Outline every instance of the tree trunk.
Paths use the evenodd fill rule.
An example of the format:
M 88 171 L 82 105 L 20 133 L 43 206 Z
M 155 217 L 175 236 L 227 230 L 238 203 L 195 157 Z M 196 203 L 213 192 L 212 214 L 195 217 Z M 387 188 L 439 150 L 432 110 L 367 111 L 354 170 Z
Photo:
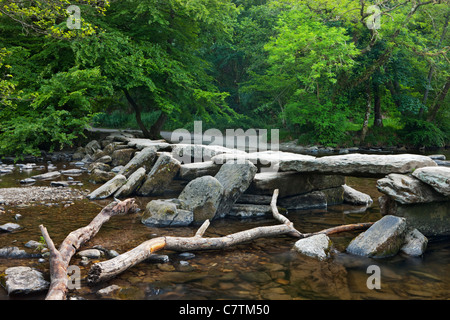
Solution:
M 382 115 L 381 104 L 380 87 L 378 83 L 375 83 L 374 86 L 374 126 L 377 127 L 383 127 L 383 122 Z
M 429 73 L 427 79 L 427 84 L 424 95 L 423 104 L 424 105 L 426 105 L 428 98 L 431 85 L 432 78 L 435 71 L 435 69 L 433 65 L 431 65 Z M 450 18 L 450 13 L 447 13 L 442 32 L 439 43 L 437 47 L 439 50 L 442 46 L 442 44 L 447 32 Z M 424 111 L 424 110 L 422 106 L 418 115 L 422 116 Z
M 151 127 L 149 134 L 149 138 L 152 139 L 156 140 L 161 139 L 161 131 L 168 117 L 166 113 L 162 112 L 161 113 L 158 119 L 155 124 Z
M 428 117 L 428 121 L 433 122 L 434 122 L 438 112 L 447 95 L 450 88 L 450 77 L 448 77 L 443 89 L 439 95 L 437 97 Z
M 136 121 L 143 133 L 144 137 L 151 139 L 151 134 L 142 121 L 141 116 L 141 110 L 140 106 L 136 103 L 129 93 L 128 90 L 124 89 L 123 91 L 127 100 L 133 108 L 135 112 Z
M 366 88 L 366 108 L 361 136 L 361 144 L 363 143 L 367 134 L 369 122 L 369 120 L 371 112 L 371 104 L 372 98 L 370 82 L 368 82 Z
M 260 227 L 217 238 L 204 238 L 203 235 L 209 225 L 209 220 L 206 220 L 194 237 L 160 237 L 149 240 L 129 251 L 112 259 L 94 264 L 90 269 L 87 280 L 89 284 L 96 284 L 114 277 L 135 265 L 147 259 L 154 253 L 162 249 L 177 251 L 217 250 L 231 247 L 246 242 L 265 237 L 270 237 L 282 235 L 289 235 L 298 238 L 303 238 L 322 233 L 329 234 L 359 230 L 370 227 L 373 223 L 342 226 L 321 231 L 316 233 L 304 234 L 300 233 L 287 218 L 279 213 L 276 204 L 279 191 L 275 189 L 271 204 L 273 217 L 278 221 L 282 223 L 280 225 Z
M 136 209 L 135 199 L 129 199 L 121 202 L 113 202 L 104 208 L 91 222 L 88 226 L 81 228 L 70 233 L 62 243 L 58 251 L 56 248 L 45 227 L 40 224 L 40 229 L 50 251 L 50 273 L 51 281 L 49 290 L 45 300 L 65 300 L 67 291 L 68 278 L 67 271 L 71 259 L 76 252 L 84 243 L 88 241 L 97 234 L 103 224 L 107 222 L 112 217 L 118 215 L 124 215 Z

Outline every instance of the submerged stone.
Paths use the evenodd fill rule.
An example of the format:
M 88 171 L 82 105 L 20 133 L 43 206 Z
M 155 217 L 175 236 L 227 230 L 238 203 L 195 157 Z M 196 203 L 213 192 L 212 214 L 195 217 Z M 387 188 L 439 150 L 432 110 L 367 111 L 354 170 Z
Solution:
M 390 215 L 385 216 L 375 223 L 367 230 L 359 235 L 351 241 L 346 250 L 349 253 L 362 256 L 378 258 L 393 256 L 398 252 L 404 243 L 406 227 L 406 219 Z
M 34 269 L 27 267 L 20 266 L 18 267 L 13 267 L 6 269 L 4 278 L 4 286 L 8 293 L 8 295 L 23 295 L 37 293 L 49 289 L 49 282 L 45 280 L 42 273 Z
M 330 257 L 331 245 L 331 241 L 327 235 L 323 234 L 318 234 L 320 235 L 316 235 L 303 239 L 299 240 L 295 243 L 294 248 L 297 251 L 308 256 L 319 259 L 320 260 L 324 260 Z

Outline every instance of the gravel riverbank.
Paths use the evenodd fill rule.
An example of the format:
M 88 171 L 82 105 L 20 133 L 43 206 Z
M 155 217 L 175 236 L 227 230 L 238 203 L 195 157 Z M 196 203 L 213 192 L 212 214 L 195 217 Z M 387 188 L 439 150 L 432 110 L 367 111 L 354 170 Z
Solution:
M 80 200 L 84 198 L 83 191 L 78 189 L 61 187 L 57 188 L 53 187 L 42 187 L 28 186 L 30 187 L 6 188 L 0 188 L 0 204 L 13 206 L 16 205 L 24 205 L 33 203 L 44 204 L 50 202 L 54 202 L 72 200 Z

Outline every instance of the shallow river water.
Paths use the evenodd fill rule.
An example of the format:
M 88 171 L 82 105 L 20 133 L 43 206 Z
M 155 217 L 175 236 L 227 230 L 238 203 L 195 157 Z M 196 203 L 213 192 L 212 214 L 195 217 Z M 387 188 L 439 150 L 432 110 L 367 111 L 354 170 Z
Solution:
M 336 250 L 331 258 L 323 263 L 292 251 L 296 239 L 286 236 L 258 240 L 224 250 L 193 252 L 195 256 L 188 260 L 189 266 L 179 262 L 184 259 L 179 253 L 163 251 L 171 260 L 167 263 L 143 262 L 125 272 L 114 279 L 93 287 L 88 286 L 86 281 L 82 280 L 80 289 L 71 291 L 69 295 L 92 299 L 99 299 L 95 292 L 114 283 L 123 288 L 118 298 L 130 300 L 172 300 L 261 299 L 276 300 L 311 299 L 450 299 L 450 238 L 431 238 L 425 254 L 419 258 L 399 254 L 393 258 L 379 259 L 362 258 L 345 253 L 346 246 L 357 233 L 352 232 L 330 237 Z M 0 225 L 9 222 L 19 223 L 23 228 L 13 233 L 0 233 L 0 248 L 15 246 L 33 252 L 23 246 L 30 240 L 40 241 L 39 225 L 44 224 L 56 244 L 60 243 L 70 232 L 89 223 L 110 200 L 95 201 L 77 200 L 72 206 L 56 205 L 34 205 L 22 208 L 5 207 L 6 212 L 0 215 Z M 377 200 L 379 194 L 375 187 L 377 179 L 347 178 L 347 184 L 372 196 L 376 202 L 366 210 L 357 207 L 345 205 L 332 206 L 324 210 L 289 211 L 288 217 L 301 232 L 312 232 L 344 224 L 375 221 L 381 218 Z M 140 221 L 141 212 L 125 216 L 112 218 L 83 249 L 99 245 L 122 253 L 153 237 L 165 235 L 193 236 L 198 227 L 156 229 L 144 226 Z M 277 224 L 270 216 L 264 218 L 240 220 L 231 218 L 214 221 L 205 233 L 205 237 L 220 236 L 256 227 Z M 0 259 L 0 274 L 10 266 L 30 266 L 42 271 L 48 280 L 49 274 L 48 258 L 42 263 L 35 259 Z M 38 172 L 8 174 L 1 177 L 0 188 L 20 186 L 19 181 Z M 367 270 L 372 264 L 381 268 L 381 289 L 369 289 L 366 284 L 369 277 Z M 0 300 L 15 299 L 44 299 L 44 294 L 25 297 L 9 297 L 3 287 L 0 287 Z M 81 266 L 79 257 L 73 257 L 71 264 L 81 267 L 82 277 L 86 277 L 91 265 Z M 97 186 L 89 184 L 86 176 L 73 177 L 85 184 L 80 188 L 94 190 Z M 143 210 L 150 198 L 138 198 L 139 205 Z M 23 216 L 17 221 L 13 217 L 18 213 Z M 40 185 L 49 185 L 43 181 Z

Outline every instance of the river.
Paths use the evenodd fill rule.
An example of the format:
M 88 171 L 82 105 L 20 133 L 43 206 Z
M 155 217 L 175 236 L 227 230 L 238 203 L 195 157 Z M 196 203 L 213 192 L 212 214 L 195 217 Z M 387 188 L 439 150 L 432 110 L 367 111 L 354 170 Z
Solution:
M 349 299 L 353 300 L 368 299 L 450 299 L 450 238 L 430 238 L 426 253 L 420 258 L 399 254 L 391 258 L 379 259 L 363 258 L 345 253 L 346 246 L 357 233 L 344 233 L 331 237 L 335 251 L 331 259 L 321 262 L 301 255 L 291 250 L 296 240 L 287 236 L 258 240 L 224 250 L 197 252 L 188 260 L 188 265 L 179 262 L 185 259 L 179 253 L 163 251 L 171 260 L 167 263 L 143 262 L 108 282 L 92 287 L 82 280 L 80 289 L 71 291 L 69 295 L 90 299 L 99 299 L 96 293 L 99 289 L 115 284 L 123 288 L 115 297 L 126 300 L 214 300 L 219 299 L 284 300 Z M 0 233 L 0 248 L 14 246 L 33 252 L 23 246 L 27 241 L 40 239 L 39 224 L 45 225 L 56 244 L 60 243 L 68 233 L 89 223 L 110 200 L 90 201 L 84 199 L 75 201 L 72 206 L 41 204 L 21 208 L 5 206 L 5 213 L 0 215 L 0 225 L 10 222 L 21 224 L 22 229 L 12 233 Z M 346 205 L 336 205 L 323 210 L 290 211 L 287 216 L 301 232 L 312 232 L 344 224 L 375 221 L 381 218 L 377 199 L 380 194 L 376 189 L 376 179 L 358 178 L 347 178 L 347 184 L 372 196 L 376 202 L 366 210 Z M 98 235 L 82 248 L 90 248 L 97 245 L 122 253 L 153 237 L 165 235 L 193 236 L 197 227 L 155 229 L 147 227 L 140 222 L 140 212 L 126 216 L 115 217 L 102 227 Z M 271 217 L 241 220 L 229 218 L 212 222 L 204 237 L 220 236 L 256 227 L 277 224 Z M 30 266 L 43 272 L 48 280 L 49 274 L 48 258 L 44 263 L 34 259 L 0 259 L 0 274 L 10 266 Z M 0 188 L 20 186 L 19 180 L 40 173 L 35 171 L 26 171 L 21 173 L 16 170 L 13 174 L 0 176 Z M 368 269 L 373 264 L 381 269 L 381 289 L 368 289 Z M 44 294 L 24 297 L 9 297 L 4 289 L 0 287 L 0 300 L 17 299 L 44 299 Z M 80 188 L 94 190 L 97 186 L 90 184 L 87 174 L 74 178 L 83 182 Z M 81 266 L 79 257 L 74 257 L 70 263 L 81 267 L 82 277 L 86 277 L 91 265 Z M 142 209 L 151 198 L 138 198 L 139 205 Z M 17 222 L 14 217 L 18 212 L 21 216 Z M 56 163 L 58 169 L 62 169 L 63 163 Z M 49 185 L 47 181 L 35 185 Z

